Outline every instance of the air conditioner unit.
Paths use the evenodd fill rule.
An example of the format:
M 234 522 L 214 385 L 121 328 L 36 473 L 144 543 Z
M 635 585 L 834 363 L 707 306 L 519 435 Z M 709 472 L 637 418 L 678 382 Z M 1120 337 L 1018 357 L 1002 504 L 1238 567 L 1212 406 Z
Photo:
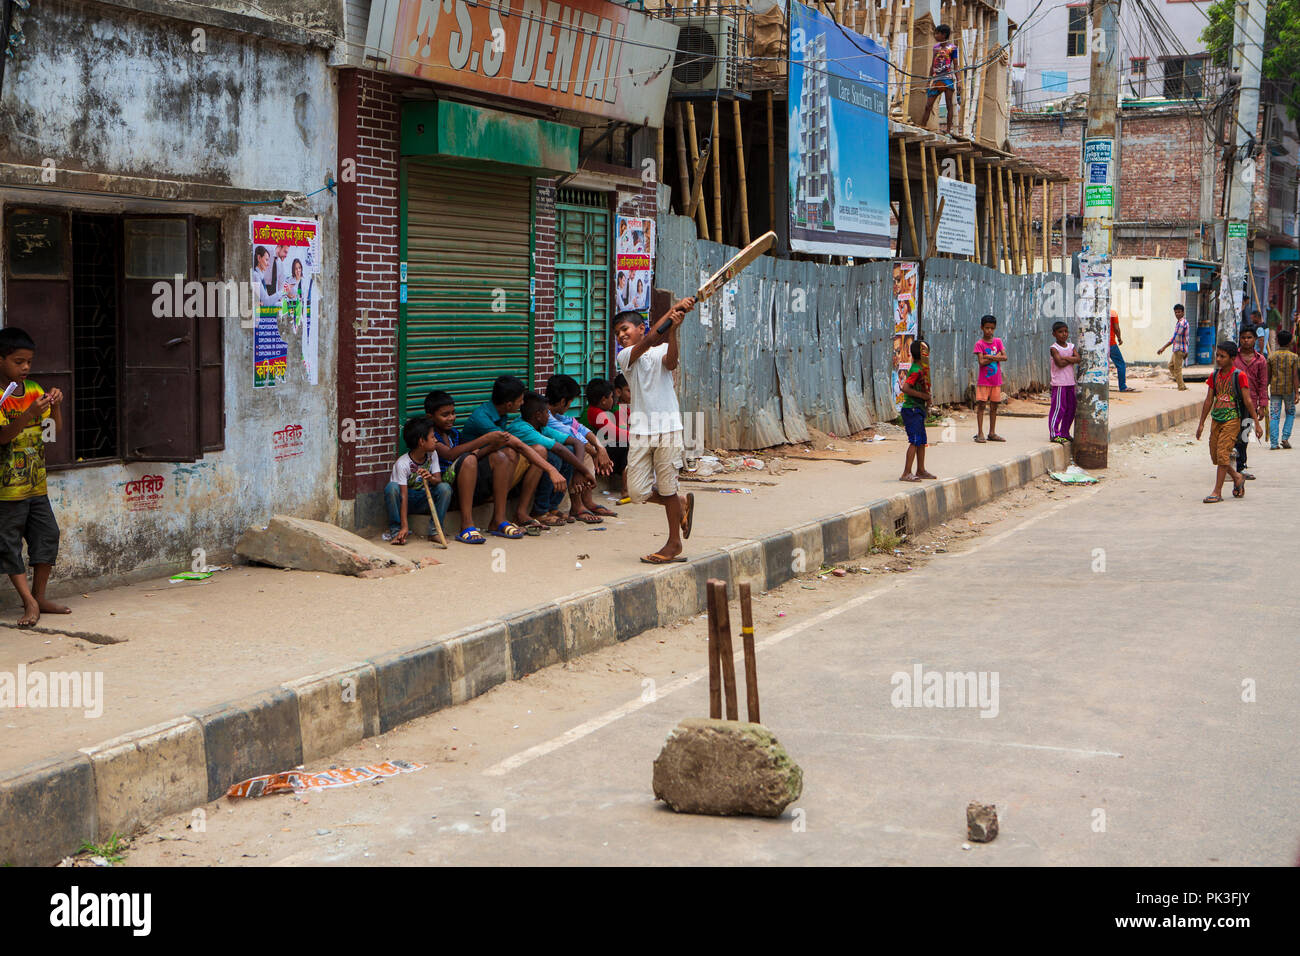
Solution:
M 738 93 L 738 80 L 739 30 L 737 22 L 729 16 L 716 15 L 678 15 L 666 19 L 680 28 L 670 88 L 672 95 L 685 97 Z

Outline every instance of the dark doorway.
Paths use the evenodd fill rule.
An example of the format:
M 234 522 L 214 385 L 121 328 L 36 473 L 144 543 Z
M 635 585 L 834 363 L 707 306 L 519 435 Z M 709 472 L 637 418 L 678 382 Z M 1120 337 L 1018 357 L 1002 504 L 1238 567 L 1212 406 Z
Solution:
M 115 216 L 73 214 L 71 224 L 73 293 L 72 321 L 75 379 L 73 393 L 75 432 L 73 438 L 76 459 L 84 461 L 118 456 L 118 318 L 117 277 L 120 273 L 120 220 Z

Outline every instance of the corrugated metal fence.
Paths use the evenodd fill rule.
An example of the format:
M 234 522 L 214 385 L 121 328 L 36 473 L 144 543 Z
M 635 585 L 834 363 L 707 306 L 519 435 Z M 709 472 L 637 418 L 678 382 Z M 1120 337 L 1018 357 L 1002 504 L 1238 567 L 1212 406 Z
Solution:
M 808 426 L 842 436 L 896 416 L 892 388 L 894 304 L 891 261 L 838 266 L 763 257 L 737 279 L 733 309 L 720 295 L 693 314 L 683 326 L 681 338 L 680 391 L 682 411 L 700 425 L 706 446 L 730 449 L 760 448 L 809 439 Z M 1021 276 L 1001 274 L 968 261 L 937 259 L 927 261 L 920 330 L 931 345 L 931 374 L 936 403 L 960 402 L 974 383 L 976 365 L 972 351 L 980 316 L 989 312 L 999 317 L 998 333 L 1008 347 L 1004 389 L 1013 391 L 1047 382 L 1051 322 L 1034 307 L 1043 285 L 1063 277 L 1052 274 Z M 735 248 L 697 239 L 693 221 L 667 214 L 659 218 L 655 286 L 685 295 L 736 253 Z

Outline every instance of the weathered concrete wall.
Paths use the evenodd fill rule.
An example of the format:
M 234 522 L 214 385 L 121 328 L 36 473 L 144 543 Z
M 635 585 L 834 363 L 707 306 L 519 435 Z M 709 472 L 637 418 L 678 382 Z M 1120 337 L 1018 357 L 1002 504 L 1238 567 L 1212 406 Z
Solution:
M 304 192 L 320 187 L 333 162 L 325 162 L 335 140 L 333 84 L 322 52 L 217 29 L 207 29 L 198 51 L 190 22 L 139 16 L 95 4 L 44 5 L 23 18 L 27 42 L 19 59 L 8 64 L 0 107 L 0 162 L 41 167 L 50 159 L 57 170 L 84 170 L 130 176 Z
M 104 213 L 192 214 L 221 218 L 223 239 L 223 275 L 245 282 L 250 268 L 249 215 L 315 216 L 322 226 L 322 279 L 317 386 L 308 385 L 299 338 L 281 331 L 289 347 L 288 379 L 279 387 L 253 390 L 253 333 L 234 318 L 223 320 L 225 450 L 207 453 L 199 462 L 108 464 L 51 472 L 49 493 L 64 534 L 54 584 L 62 591 L 189 567 L 193 548 L 204 548 L 209 561 L 228 559 L 239 533 L 277 513 L 336 521 L 337 370 L 339 242 L 335 198 L 325 191 L 290 208 L 203 203 L 204 190 L 229 185 L 276 194 L 312 192 L 336 166 L 336 105 L 326 49 L 285 45 L 209 29 L 205 55 L 189 52 L 189 33 L 168 22 L 95 5 L 47 7 L 27 21 L 28 46 L 17 70 L 11 63 L 0 108 L 0 154 L 12 161 L 39 164 L 46 155 L 75 168 L 132 178 L 148 196 L 147 176 L 185 183 L 181 192 L 197 201 L 165 203 L 126 196 L 70 195 L 53 191 L 6 189 L 0 177 L 0 207 L 18 203 Z M 129 511 L 124 486 L 145 475 L 163 476 L 163 498 L 156 510 Z M 271 435 L 289 425 L 302 426 L 302 454 L 277 462 Z M 41 356 L 38 350 L 33 378 L 41 379 Z

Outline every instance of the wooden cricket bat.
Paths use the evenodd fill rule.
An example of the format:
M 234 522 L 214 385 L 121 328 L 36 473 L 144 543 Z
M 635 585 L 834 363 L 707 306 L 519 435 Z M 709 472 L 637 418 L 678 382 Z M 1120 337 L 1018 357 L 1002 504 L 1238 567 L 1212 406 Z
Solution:
M 777 238 L 775 232 L 768 231 L 746 246 L 700 286 L 695 295 L 697 303 L 711 297 L 771 247 Z M 655 328 L 660 335 L 666 335 L 671 326 L 671 320 L 664 320 Z
M 436 530 L 438 542 L 442 549 L 448 549 L 448 545 L 445 538 L 440 522 L 437 516 L 436 509 L 428 480 L 421 478 L 426 494 L 426 499 L 428 504 L 432 523 Z

